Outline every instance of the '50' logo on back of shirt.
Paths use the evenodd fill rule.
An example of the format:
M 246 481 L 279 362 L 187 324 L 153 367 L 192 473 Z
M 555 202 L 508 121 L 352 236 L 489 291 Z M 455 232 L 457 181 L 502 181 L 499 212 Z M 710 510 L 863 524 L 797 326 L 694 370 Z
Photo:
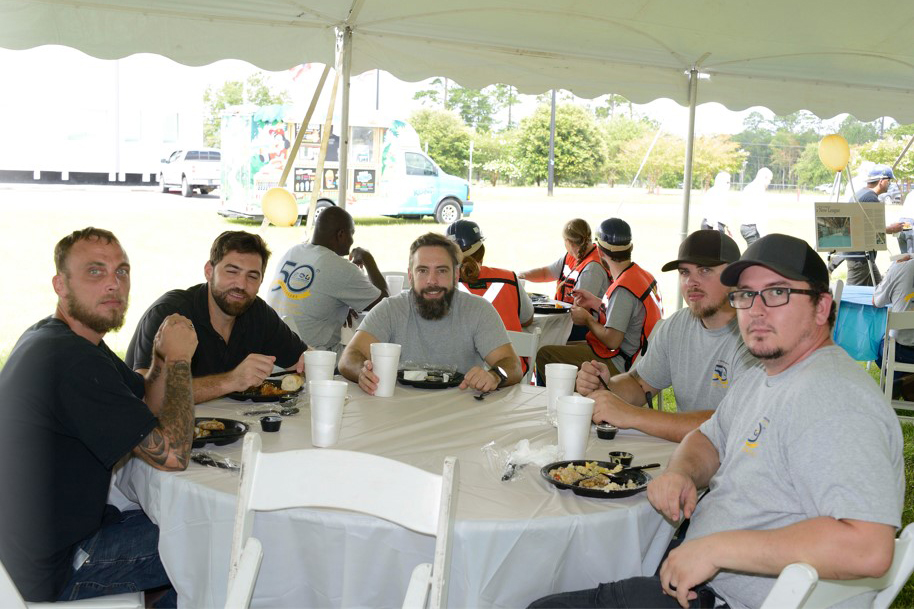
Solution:
M 300 265 L 296 267 L 295 261 L 286 261 L 279 270 L 281 278 L 277 279 L 270 291 L 276 291 L 281 289 L 286 297 L 297 300 L 306 298 L 310 296 L 308 289 L 313 282 L 315 274 L 314 269 L 309 265 Z

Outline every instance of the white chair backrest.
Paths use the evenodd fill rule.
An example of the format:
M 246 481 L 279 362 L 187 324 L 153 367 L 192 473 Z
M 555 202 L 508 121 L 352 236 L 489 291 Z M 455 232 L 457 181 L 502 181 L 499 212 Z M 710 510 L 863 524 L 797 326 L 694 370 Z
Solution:
M 514 349 L 518 356 L 529 358 L 528 363 L 528 370 L 522 380 L 522 384 L 530 384 L 535 366 L 535 360 L 541 335 L 541 328 L 537 327 L 531 332 L 525 332 L 507 331 L 508 335 Z
M 835 315 L 837 321 L 837 316 L 840 310 L 841 300 L 842 292 L 843 294 L 844 280 L 838 279 L 830 285 L 830 289 L 832 293 L 835 306 Z M 835 325 L 835 330 L 837 327 L 837 322 Z
M 26 605 L 16 586 L 9 575 L 4 566 L 0 563 L 0 606 L 11 609 L 26 609 Z
M 445 606 L 447 595 L 447 575 L 450 563 L 450 538 L 453 529 L 457 464 L 454 457 L 446 457 L 442 475 L 433 474 L 407 464 L 371 454 L 331 449 L 310 449 L 269 453 L 262 453 L 260 434 L 247 433 L 244 440 L 240 485 L 233 537 L 229 583 L 230 590 L 237 571 L 242 549 L 251 535 L 254 512 L 300 507 L 336 508 L 374 515 L 417 532 L 437 537 L 430 592 L 432 607 Z M 359 484 L 340 484 L 339 477 L 326 474 L 335 471 L 359 471 Z M 295 476 L 288 476 L 289 471 L 297 472 Z
M 914 364 L 895 362 L 896 338 L 897 331 L 914 329 L 914 311 L 895 312 L 889 311 L 887 315 L 886 328 L 884 339 L 883 361 L 882 368 L 882 386 L 887 399 L 891 401 L 894 375 L 895 372 L 914 372 Z
M 887 609 L 891 604 L 914 570 L 914 522 L 905 527 L 895 544 L 894 556 L 890 568 L 882 577 L 851 580 L 820 580 L 816 583 L 817 575 L 815 569 L 803 563 L 796 563 L 785 568 L 760 609 L 824 609 L 868 591 L 878 591 L 871 606 L 874 609 Z
M 386 271 L 382 272 L 382 276 L 386 277 L 393 276 L 399 276 L 404 278 L 404 286 L 406 285 L 406 281 L 408 278 L 408 273 L 399 271 Z

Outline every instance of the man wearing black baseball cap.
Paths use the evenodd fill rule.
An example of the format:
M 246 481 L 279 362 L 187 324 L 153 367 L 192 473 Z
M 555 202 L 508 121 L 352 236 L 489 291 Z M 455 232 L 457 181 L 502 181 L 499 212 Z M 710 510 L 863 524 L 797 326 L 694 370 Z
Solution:
M 868 374 L 830 341 L 833 305 L 825 263 L 803 240 L 773 233 L 757 241 L 721 274 L 722 283 L 736 287 L 730 294 L 745 344 L 764 365 L 747 371 L 728 392 L 713 416 L 685 438 L 673 455 L 666 470 L 648 484 L 649 502 L 669 520 L 692 519 L 684 542 L 670 551 L 655 577 L 639 577 L 600 585 L 595 589 L 554 595 L 535 602 L 531 607 L 652 607 L 676 609 L 701 596 L 713 595 L 731 607 L 760 607 L 770 592 L 778 573 L 789 564 L 802 561 L 813 566 L 821 579 L 851 579 L 882 576 L 892 563 L 895 529 L 900 526 L 904 487 L 901 433 L 897 418 Z M 875 590 L 854 596 L 850 606 L 871 606 Z M 697 489 L 711 489 L 699 504 Z M 849 458 L 848 447 L 863 447 Z
M 577 391 L 595 399 L 594 422 L 610 422 L 620 428 L 634 428 L 648 434 L 677 442 L 711 416 L 735 377 L 758 362 L 747 352 L 739 335 L 735 311 L 728 302 L 728 289 L 720 281 L 720 274 L 728 263 L 735 262 L 740 256 L 739 248 L 732 238 L 716 230 L 698 230 L 681 242 L 677 258 L 662 267 L 663 271 L 678 270 L 681 292 L 688 306 L 665 320 L 649 338 L 649 348 L 630 371 L 610 377 L 609 370 L 597 360 L 584 363 L 578 373 Z M 676 394 L 677 413 L 670 413 L 643 407 L 648 394 L 652 396 L 670 385 Z M 603 390 L 598 375 L 607 383 L 610 391 Z

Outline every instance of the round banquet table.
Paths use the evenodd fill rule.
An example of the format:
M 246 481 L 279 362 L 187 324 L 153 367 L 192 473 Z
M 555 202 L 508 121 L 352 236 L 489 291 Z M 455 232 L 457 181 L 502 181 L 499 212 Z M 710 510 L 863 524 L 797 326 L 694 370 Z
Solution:
M 545 421 L 545 389 L 526 385 L 502 389 L 477 402 L 471 392 L 423 390 L 398 385 L 392 398 L 369 397 L 352 383 L 337 448 L 379 454 L 440 474 L 445 455 L 459 458 L 458 496 L 449 587 L 450 607 L 521 607 L 547 593 L 591 587 L 598 583 L 631 576 L 653 574 L 674 529 L 650 506 L 644 493 L 621 499 L 585 498 L 555 488 L 541 478 L 536 464 L 520 468 L 512 481 L 502 482 L 504 459 L 520 439 L 529 439 L 533 448 L 557 443 L 556 430 Z M 373 517 L 341 511 L 300 508 L 256 514 L 253 535 L 263 542 L 264 558 L 251 607 L 401 607 L 412 567 L 432 560 L 435 539 Z M 126 497 L 138 503 L 160 528 L 159 554 L 179 595 L 179 607 L 223 607 L 239 473 L 192 463 L 184 473 L 163 473 L 134 458 L 117 473 L 116 484 Z M 301 397 L 301 414 L 285 417 L 279 433 L 261 433 L 255 417 L 244 417 L 242 412 L 266 405 L 220 399 L 197 406 L 197 415 L 243 420 L 261 434 L 265 452 L 311 448 L 308 397 Z M 600 440 L 591 432 L 586 457 L 606 460 L 608 450 L 625 450 L 635 454 L 635 463 L 666 462 L 677 445 L 633 431 L 621 431 L 613 441 Z M 208 448 L 240 462 L 241 440 L 229 445 Z M 359 471 L 327 471 L 342 484 L 359 484 Z

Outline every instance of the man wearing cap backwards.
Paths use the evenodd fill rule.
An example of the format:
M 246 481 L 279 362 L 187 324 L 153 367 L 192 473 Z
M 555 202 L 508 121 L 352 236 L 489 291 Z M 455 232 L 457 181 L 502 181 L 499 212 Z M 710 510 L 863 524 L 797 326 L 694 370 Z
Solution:
M 877 285 L 882 279 L 879 269 L 875 264 L 876 251 L 867 252 L 852 252 L 831 256 L 828 271 L 833 272 L 843 261 L 847 260 L 847 285 L 859 285 L 874 286 L 873 279 Z M 894 178 L 893 169 L 884 165 L 875 165 L 868 174 L 867 185 L 856 192 L 853 198 L 847 202 L 880 202 L 878 197 L 888 191 L 891 182 Z M 885 227 L 885 233 L 894 234 L 900 232 L 903 227 L 903 222 L 896 222 Z M 872 263 L 872 278 L 870 274 L 870 266 L 867 259 Z
M 633 246 L 630 227 L 624 220 L 611 218 L 601 223 L 597 236 L 597 245 L 602 259 L 613 279 L 602 299 L 584 290 L 574 290 L 575 304 L 570 310 L 574 323 L 588 326 L 585 342 L 573 342 L 563 346 L 546 346 L 538 350 L 536 361 L 537 380 L 545 380 L 545 366 L 550 363 L 566 363 L 578 366 L 593 359 L 602 362 L 614 374 L 629 370 L 634 359 L 647 348 L 647 338 L 655 325 L 662 317 L 662 308 L 655 278 L 631 260 Z
M 711 416 L 735 379 L 758 362 L 748 352 L 740 336 L 735 313 L 728 300 L 729 288 L 720 283 L 720 275 L 726 265 L 739 259 L 739 248 L 732 238 L 716 230 L 699 230 L 688 236 L 680 246 L 677 259 L 662 266 L 663 271 L 678 270 L 681 291 L 688 306 L 659 324 L 649 338 L 650 347 L 629 372 L 611 376 L 606 366 L 598 361 L 585 362 L 579 371 L 576 385 L 578 392 L 595 400 L 593 420 L 598 423 L 607 422 L 622 428 L 634 428 L 648 434 L 677 442 Z M 677 411 L 673 413 L 643 407 L 648 397 L 671 385 L 675 393 Z M 604 390 L 598 374 L 609 388 Z
M 411 243 L 408 275 L 411 290 L 385 299 L 371 310 L 340 357 L 339 368 L 341 374 L 359 385 L 362 390 L 373 395 L 377 389 L 378 379 L 371 360 L 371 343 L 396 343 L 401 345 L 400 366 L 407 362 L 426 368 L 451 368 L 465 375 L 459 388 L 486 391 L 517 383 L 522 377 L 520 363 L 501 320 L 493 306 L 483 298 L 458 290 L 460 252 L 455 242 L 440 234 L 426 233 Z
M 738 262 L 730 264 L 720 276 L 723 283 L 737 288 L 730 295 L 745 344 L 764 366 L 750 370 L 730 389 L 713 416 L 685 438 L 673 455 L 666 470 L 648 485 L 648 500 L 668 519 L 692 518 L 684 543 L 672 549 L 656 575 L 602 584 L 598 588 L 544 597 L 530 607 L 685 607 L 698 599 L 719 598 L 731 608 L 760 607 L 783 567 L 799 561 L 812 565 L 822 579 L 851 579 L 882 576 L 892 563 L 895 530 L 900 525 L 904 488 L 901 433 L 896 416 L 868 375 L 830 340 L 835 312 L 824 262 L 803 240 L 772 233 L 750 246 Z M 852 606 L 869 606 L 876 592 L 866 592 L 851 600 Z M 711 492 L 699 503 L 698 490 L 707 486 Z M 865 447 L 848 459 L 847 446 Z

